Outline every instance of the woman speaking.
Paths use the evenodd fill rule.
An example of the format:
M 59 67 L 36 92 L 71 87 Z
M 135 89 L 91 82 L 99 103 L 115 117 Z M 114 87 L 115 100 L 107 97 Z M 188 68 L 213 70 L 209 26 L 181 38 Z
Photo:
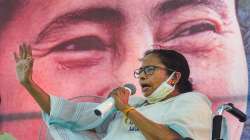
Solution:
M 189 137 L 196 140 L 210 140 L 212 113 L 210 107 L 210 102 L 207 97 L 200 93 L 193 91 L 192 85 L 189 81 L 190 70 L 187 61 L 183 55 L 171 50 L 162 50 L 160 49 L 147 51 L 141 60 L 141 67 L 134 72 L 134 76 L 139 80 L 144 97 L 138 102 L 129 96 L 130 92 L 123 87 L 118 87 L 111 92 L 111 96 L 114 98 L 116 111 L 112 111 L 107 115 L 105 119 L 100 119 L 94 115 L 93 110 L 97 105 L 96 103 L 77 103 L 71 102 L 62 98 L 53 96 L 48 94 L 37 85 L 32 79 L 32 69 L 33 61 L 31 48 L 25 44 L 21 45 L 19 55 L 15 54 L 17 77 L 21 84 L 25 87 L 42 109 L 43 113 L 43 117 L 49 129 L 50 133 L 55 140 L 85 140 L 89 139 L 118 140 L 178 140 L 182 138 Z

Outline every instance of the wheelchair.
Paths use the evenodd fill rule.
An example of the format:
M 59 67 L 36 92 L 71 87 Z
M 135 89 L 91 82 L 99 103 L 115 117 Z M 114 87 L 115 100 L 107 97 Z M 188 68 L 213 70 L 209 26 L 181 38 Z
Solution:
M 230 114 L 237 118 L 239 121 L 243 123 L 244 122 L 247 120 L 247 115 L 238 109 L 231 103 L 226 103 L 228 104 L 223 104 L 218 107 L 213 118 L 212 127 L 212 136 L 211 140 L 225 140 L 225 135 L 223 135 L 223 119 L 226 119 L 223 117 L 223 113 L 226 111 Z M 185 139 L 180 139 L 183 140 L 194 140 L 191 138 L 183 138 Z

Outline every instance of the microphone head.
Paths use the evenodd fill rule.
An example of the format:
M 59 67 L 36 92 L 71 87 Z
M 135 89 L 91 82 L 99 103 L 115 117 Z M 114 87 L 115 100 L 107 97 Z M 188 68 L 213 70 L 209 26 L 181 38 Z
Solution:
M 131 95 L 134 95 L 136 91 L 136 87 L 132 84 L 128 83 L 123 86 L 123 87 L 127 88 L 131 90 Z

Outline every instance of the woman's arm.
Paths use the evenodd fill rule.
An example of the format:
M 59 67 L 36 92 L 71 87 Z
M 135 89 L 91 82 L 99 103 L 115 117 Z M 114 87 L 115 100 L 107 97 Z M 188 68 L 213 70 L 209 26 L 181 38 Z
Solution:
M 30 94 L 35 100 L 39 105 L 42 110 L 48 114 L 50 114 L 50 96 L 43 90 L 32 80 L 27 83 L 23 84 L 23 85 L 27 90 Z
M 116 89 L 112 92 L 112 96 L 115 100 L 115 104 L 117 109 L 121 111 L 126 114 L 128 118 L 135 123 L 135 124 L 140 130 L 143 134 L 147 140 L 167 140 L 165 139 L 172 140 L 177 140 L 181 138 L 181 136 L 177 133 L 169 128 L 161 124 L 156 123 L 150 120 L 145 117 L 140 113 L 134 109 L 130 109 L 130 107 L 128 104 L 128 102 L 129 94 L 127 90 L 121 87 Z
M 16 62 L 16 69 L 17 77 L 19 81 L 27 90 L 30 94 L 35 100 L 39 105 L 43 111 L 49 114 L 50 112 L 50 96 L 35 83 L 32 79 L 32 73 L 33 63 L 32 52 L 31 47 L 25 44 L 23 44 L 19 46 L 19 54 L 14 53 L 14 55 Z

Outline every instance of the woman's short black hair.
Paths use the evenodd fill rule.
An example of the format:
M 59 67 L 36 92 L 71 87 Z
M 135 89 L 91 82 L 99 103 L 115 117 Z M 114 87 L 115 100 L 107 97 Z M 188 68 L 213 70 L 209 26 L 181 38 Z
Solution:
M 171 69 L 166 71 L 168 72 L 166 73 L 170 74 L 174 71 L 177 71 L 181 73 L 181 77 L 178 83 L 177 84 L 177 88 L 181 94 L 182 93 L 189 92 L 193 90 L 193 88 L 191 83 L 189 80 L 190 71 L 188 63 L 185 57 L 181 54 L 173 50 L 155 49 L 151 50 L 149 50 L 145 52 L 144 56 L 151 54 L 154 54 L 158 56 L 162 63 L 165 67 Z

